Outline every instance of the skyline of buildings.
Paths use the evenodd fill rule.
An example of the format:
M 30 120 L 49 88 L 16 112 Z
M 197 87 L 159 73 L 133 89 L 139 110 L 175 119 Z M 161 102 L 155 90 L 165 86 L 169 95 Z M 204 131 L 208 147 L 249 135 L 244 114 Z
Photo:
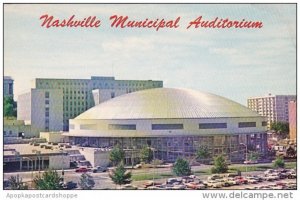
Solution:
M 267 118 L 268 128 L 270 128 L 271 124 L 274 122 L 289 122 L 289 110 L 288 103 L 291 101 L 295 101 L 296 99 L 296 95 L 275 95 L 269 94 L 268 96 L 252 97 L 248 98 L 247 102 L 248 106 L 251 110 L 255 111 L 261 115 L 261 116 L 265 116 Z
M 24 120 L 24 125 L 31 125 L 31 136 L 36 135 L 40 132 L 45 131 L 67 131 L 69 128 L 68 120 L 74 118 L 88 109 L 92 107 L 117 96 L 145 89 L 160 87 L 163 87 L 163 81 L 155 81 L 149 80 L 145 81 L 141 80 L 117 80 L 113 77 L 96 76 L 92 76 L 91 79 L 62 79 L 50 78 L 46 79 L 36 78 L 34 84 L 35 88 L 29 90 L 31 91 L 18 96 L 17 120 Z M 269 94 L 269 96 L 263 97 L 250 97 L 247 101 L 248 107 L 263 116 L 267 116 L 267 127 L 270 128 L 270 123 L 280 121 L 289 122 L 288 115 L 288 101 L 297 99 L 295 95 L 273 95 Z M 8 76 L 8 80 L 12 80 L 12 78 Z M 13 92 L 13 88 L 9 90 Z

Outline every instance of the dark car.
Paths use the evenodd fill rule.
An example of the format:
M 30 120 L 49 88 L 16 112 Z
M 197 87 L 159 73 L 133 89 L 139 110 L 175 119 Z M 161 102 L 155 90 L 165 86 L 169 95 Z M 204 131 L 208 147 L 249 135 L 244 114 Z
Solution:
M 9 180 L 5 180 L 4 179 L 3 184 L 4 189 L 6 189 L 10 187 L 10 183 Z
M 64 189 L 65 189 L 69 190 L 77 188 L 77 183 L 70 181 L 64 184 Z
M 107 167 L 98 166 L 94 168 L 92 168 L 92 172 L 94 173 L 101 172 L 106 172 L 107 171 Z

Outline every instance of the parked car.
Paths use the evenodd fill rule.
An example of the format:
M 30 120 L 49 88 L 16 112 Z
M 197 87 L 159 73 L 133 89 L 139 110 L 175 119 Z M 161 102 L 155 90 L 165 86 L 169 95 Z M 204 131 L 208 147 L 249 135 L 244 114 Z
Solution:
M 175 182 L 182 183 L 182 179 L 176 178 L 169 178 L 166 183 L 169 184 L 174 184 Z
M 279 180 L 280 179 L 278 175 L 274 174 L 269 174 L 265 176 L 265 180 L 270 181 Z
M 82 167 L 75 169 L 75 172 L 82 173 L 88 172 L 89 170 L 89 169 L 85 167 Z
M 237 176 L 236 178 L 235 176 L 235 181 L 236 181 L 240 184 L 247 184 L 248 182 L 248 180 L 241 176 Z
M 200 183 L 200 184 L 192 182 L 188 183 L 185 184 L 187 188 L 194 189 L 204 189 L 207 187 L 205 185 Z
M 265 179 L 261 176 L 255 175 L 256 176 L 251 176 L 256 180 L 258 181 L 256 182 L 263 182 L 264 180 Z
M 5 180 L 4 179 L 3 184 L 4 189 L 11 187 L 10 186 L 10 181 L 9 180 Z
M 208 187 L 216 188 L 220 188 L 224 185 L 222 183 L 215 180 L 209 180 L 205 183 Z
M 215 181 L 217 181 L 217 182 L 222 184 L 222 187 L 229 187 L 230 185 L 231 184 L 224 179 L 220 179 Z
M 253 177 L 246 177 L 246 178 L 248 181 L 248 183 L 253 184 L 254 184 L 258 183 L 257 179 Z
M 106 172 L 107 171 L 107 167 L 100 166 L 96 166 L 98 167 L 92 168 L 92 172 L 94 173 L 101 172 Z
M 287 177 L 289 179 L 293 179 L 297 178 L 297 176 L 295 172 L 290 173 Z
M 77 188 L 77 183 L 73 182 L 74 181 L 70 181 L 66 183 L 63 185 L 63 188 L 69 190 Z
M 259 163 L 255 160 L 248 160 L 244 161 L 244 164 L 255 164 Z
M 273 169 L 268 169 L 263 173 L 266 175 L 271 174 L 277 172 Z
M 228 181 L 229 185 L 238 185 L 239 184 L 238 181 L 237 181 L 233 178 L 229 178 L 225 179 L 227 183 Z
M 174 184 L 173 189 L 180 190 L 186 189 L 187 186 L 182 184 L 177 184 L 179 185 L 175 185 Z

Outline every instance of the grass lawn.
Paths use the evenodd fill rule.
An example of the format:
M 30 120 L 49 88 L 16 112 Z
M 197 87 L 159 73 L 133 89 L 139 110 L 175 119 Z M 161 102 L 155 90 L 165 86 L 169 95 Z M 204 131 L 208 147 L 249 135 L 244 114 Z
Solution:
M 132 175 L 132 180 L 135 181 L 150 180 L 152 180 L 153 178 L 153 174 L 136 174 Z M 162 173 L 164 174 L 155 173 L 154 175 L 154 179 L 159 179 L 167 178 L 176 177 L 171 173 Z

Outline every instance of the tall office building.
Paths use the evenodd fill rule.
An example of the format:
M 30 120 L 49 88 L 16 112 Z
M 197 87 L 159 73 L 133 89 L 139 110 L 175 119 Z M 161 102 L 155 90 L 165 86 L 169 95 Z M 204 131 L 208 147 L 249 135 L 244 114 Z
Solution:
M 27 93 L 18 96 L 18 103 L 17 116 L 18 120 L 24 120 L 26 125 L 31 125 L 31 133 L 24 136 L 27 137 L 38 136 L 39 132 L 48 131 L 63 131 L 63 94 L 62 90 L 56 89 L 31 89 L 31 91 Z
M 262 116 L 265 116 L 267 119 L 267 127 L 270 128 L 271 123 L 276 122 L 289 122 L 289 114 L 288 103 L 291 101 L 296 100 L 296 95 L 275 95 L 269 94 L 268 96 L 260 97 L 252 97 L 247 100 L 248 108 L 257 112 Z
M 3 87 L 3 91 L 4 97 L 13 97 L 14 93 L 13 91 L 14 81 L 10 76 L 4 76 Z
M 297 111 L 297 105 L 296 101 L 291 101 L 288 103 L 289 115 L 289 132 L 290 140 L 296 143 L 297 137 L 297 113 L 296 115 Z
M 91 79 L 44 79 L 40 78 L 36 79 L 34 83 L 36 89 L 40 89 L 51 92 L 51 90 L 59 90 L 61 91 L 63 114 L 63 118 L 61 124 L 63 124 L 63 130 L 68 132 L 69 128 L 69 119 L 75 118 L 75 117 L 97 104 L 123 94 L 129 93 L 146 89 L 157 88 L 163 87 L 163 81 L 141 80 L 117 80 L 113 77 L 104 77 L 92 76 Z M 26 103 L 18 106 L 22 109 L 22 105 L 26 106 Z M 49 131 L 52 131 L 51 127 Z

